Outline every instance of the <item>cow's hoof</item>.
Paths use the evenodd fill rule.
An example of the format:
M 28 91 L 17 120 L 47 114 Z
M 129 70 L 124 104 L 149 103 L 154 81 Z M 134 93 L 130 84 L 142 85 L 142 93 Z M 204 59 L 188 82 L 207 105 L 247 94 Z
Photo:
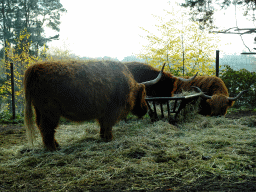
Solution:
M 112 140 L 113 138 L 112 134 L 103 134 L 105 135 L 100 135 L 103 141 L 108 142 Z

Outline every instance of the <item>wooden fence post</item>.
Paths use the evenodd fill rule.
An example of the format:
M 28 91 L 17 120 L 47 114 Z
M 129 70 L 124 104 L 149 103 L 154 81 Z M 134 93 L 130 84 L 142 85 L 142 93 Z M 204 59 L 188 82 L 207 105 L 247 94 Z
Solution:
M 15 98 L 14 83 L 14 78 L 13 67 L 13 63 L 10 63 L 11 77 L 11 82 L 12 96 L 12 106 L 13 120 L 15 120 Z

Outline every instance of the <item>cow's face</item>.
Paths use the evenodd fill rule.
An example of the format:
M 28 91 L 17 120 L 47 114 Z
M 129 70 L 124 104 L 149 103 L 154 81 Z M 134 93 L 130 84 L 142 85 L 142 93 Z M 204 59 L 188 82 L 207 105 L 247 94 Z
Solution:
M 134 106 L 131 112 L 135 115 L 139 117 L 139 118 L 144 116 L 147 113 L 148 107 L 145 99 L 146 95 L 145 85 L 140 85 L 137 92 L 136 99 L 134 105 Z
M 233 106 L 234 102 L 235 101 L 231 101 L 227 99 L 227 96 L 223 95 L 213 95 L 211 99 L 207 99 L 206 103 L 207 102 L 210 106 L 211 110 L 211 116 L 222 116 L 226 115 L 227 111 L 228 108 L 232 106 Z

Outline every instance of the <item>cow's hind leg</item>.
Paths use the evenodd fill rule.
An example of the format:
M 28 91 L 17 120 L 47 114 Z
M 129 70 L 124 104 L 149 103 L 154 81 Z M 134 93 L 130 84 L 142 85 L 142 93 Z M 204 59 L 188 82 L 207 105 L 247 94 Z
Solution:
M 55 139 L 54 137 L 55 131 L 58 125 L 60 117 L 60 115 L 58 115 L 51 113 L 41 113 L 40 116 L 40 122 L 36 122 L 39 123 L 39 130 L 40 130 L 45 148 L 51 151 L 55 151 L 56 149 L 59 145 Z

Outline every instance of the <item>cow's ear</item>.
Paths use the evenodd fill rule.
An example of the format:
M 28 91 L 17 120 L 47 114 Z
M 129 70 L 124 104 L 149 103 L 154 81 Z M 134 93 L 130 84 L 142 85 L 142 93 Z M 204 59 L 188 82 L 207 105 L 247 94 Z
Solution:
M 138 89 L 137 90 L 134 106 L 133 110 L 132 108 L 132 113 L 140 118 L 144 116 L 147 112 L 148 108 L 147 104 L 145 100 L 146 94 L 145 85 L 139 85 Z
M 232 107 L 234 105 L 235 101 L 230 101 L 229 99 L 228 106 Z
M 141 85 L 138 90 L 137 94 L 137 98 L 140 102 L 141 103 L 142 103 L 146 96 L 146 94 L 145 85 Z

